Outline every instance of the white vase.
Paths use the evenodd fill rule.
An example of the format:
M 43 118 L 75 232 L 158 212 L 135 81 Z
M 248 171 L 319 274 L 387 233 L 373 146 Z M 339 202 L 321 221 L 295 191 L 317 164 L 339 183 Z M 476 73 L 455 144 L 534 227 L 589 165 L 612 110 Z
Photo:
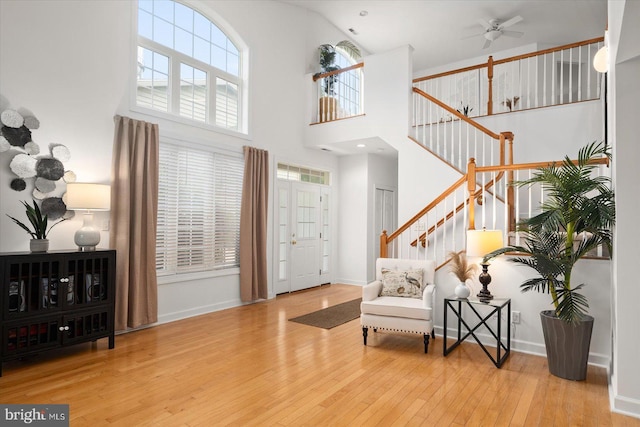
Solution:
M 49 247 L 49 240 L 47 239 L 34 239 L 30 240 L 30 248 L 31 252 L 47 252 Z
M 455 288 L 454 292 L 457 298 L 468 298 L 471 292 L 469 288 L 467 287 L 465 283 L 459 283 Z

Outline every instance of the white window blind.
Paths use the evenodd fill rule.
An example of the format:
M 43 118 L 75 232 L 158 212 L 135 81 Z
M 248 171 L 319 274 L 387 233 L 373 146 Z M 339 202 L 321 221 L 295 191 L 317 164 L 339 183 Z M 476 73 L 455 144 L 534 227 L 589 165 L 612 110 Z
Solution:
M 158 222 L 156 250 L 156 268 L 159 275 L 222 269 L 239 266 L 239 236 L 240 210 L 244 162 L 241 154 L 233 155 L 181 147 L 163 142 L 160 148 Z

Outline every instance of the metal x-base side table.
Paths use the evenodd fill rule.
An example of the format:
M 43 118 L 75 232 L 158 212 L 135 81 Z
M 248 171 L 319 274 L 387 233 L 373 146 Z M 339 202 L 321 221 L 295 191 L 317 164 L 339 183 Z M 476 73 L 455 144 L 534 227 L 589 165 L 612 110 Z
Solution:
M 510 323 L 511 311 L 511 299 L 506 299 L 496 298 L 486 301 L 481 301 L 476 298 L 458 298 L 454 296 L 444 299 L 444 325 L 443 354 L 445 357 L 454 350 L 462 342 L 471 335 L 498 369 L 510 354 L 510 343 L 511 327 Z M 483 325 L 492 334 L 496 341 L 496 356 L 494 357 L 476 335 L 475 331 Z M 457 318 L 457 341 L 447 348 L 447 316 L 450 309 Z M 462 310 L 463 304 L 470 308 L 479 321 L 472 327 L 463 319 Z M 506 307 L 507 311 L 507 326 L 506 347 L 501 336 L 502 330 L 502 310 Z M 480 314 L 475 306 L 482 306 L 491 308 L 488 314 L 484 315 Z M 487 321 L 495 314 L 497 314 L 496 327 L 496 332 Z M 462 336 L 462 324 L 467 330 L 466 334 Z

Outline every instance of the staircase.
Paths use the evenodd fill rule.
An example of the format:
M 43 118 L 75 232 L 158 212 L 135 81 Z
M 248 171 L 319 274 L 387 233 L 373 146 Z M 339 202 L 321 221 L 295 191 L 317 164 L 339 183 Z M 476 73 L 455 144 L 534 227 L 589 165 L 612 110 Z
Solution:
M 459 172 L 460 178 L 398 229 L 390 233 L 385 229 L 380 236 L 380 257 L 419 259 L 434 259 L 439 267 L 445 264 L 451 251 L 462 251 L 466 245 L 466 229 L 482 228 L 502 230 L 504 244 L 519 244 L 519 237 L 516 228 L 516 221 L 535 215 L 546 194 L 539 188 L 516 188 L 510 183 L 530 177 L 533 170 L 547 165 L 552 162 L 541 162 L 514 164 L 513 148 L 514 134 L 508 131 L 494 133 L 469 116 L 475 108 L 463 102 L 457 108 L 424 91 L 426 81 L 462 73 L 468 77 L 454 77 L 459 81 L 468 78 L 469 68 L 415 80 L 413 90 L 412 132 L 409 138 Z M 551 89 L 534 87 L 528 81 L 526 89 L 519 80 L 519 92 L 511 85 L 511 95 L 504 104 L 510 111 L 593 99 L 599 95 L 600 81 L 587 69 L 578 68 L 578 81 L 569 80 L 565 91 L 563 80 L 558 88 L 554 80 Z M 500 62 L 504 64 L 518 62 L 519 69 L 523 67 L 522 60 L 527 62 L 527 77 L 536 77 L 535 86 L 539 78 L 536 70 L 542 62 L 546 71 L 547 56 L 551 55 L 549 61 L 555 65 L 556 54 L 563 65 L 564 58 L 573 56 L 590 58 L 596 52 L 601 40 L 597 39 L 547 50 Z M 483 111 L 488 115 L 493 114 L 492 83 L 494 62 L 490 56 L 488 64 L 489 92 L 486 110 L 476 104 L 476 111 Z M 599 173 L 609 174 L 604 161 Z M 502 72 L 502 82 L 510 78 Z M 600 251 L 593 256 L 608 256 Z M 587 71 L 588 82 L 583 78 Z M 502 97 L 507 92 L 503 86 Z M 569 76 L 576 74 L 569 70 Z M 443 92 L 436 88 L 433 92 Z M 532 58 L 535 65 L 531 68 Z M 473 99 L 481 98 L 477 95 Z

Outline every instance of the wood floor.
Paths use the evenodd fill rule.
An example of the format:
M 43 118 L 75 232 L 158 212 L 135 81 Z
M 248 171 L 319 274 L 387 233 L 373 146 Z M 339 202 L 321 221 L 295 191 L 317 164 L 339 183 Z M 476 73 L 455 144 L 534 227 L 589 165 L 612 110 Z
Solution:
M 445 359 L 442 355 L 442 338 L 438 336 L 425 356 L 421 336 L 370 332 L 368 346 L 363 346 L 359 321 L 355 320 L 329 330 L 288 322 L 289 318 L 359 297 L 361 288 L 345 285 L 330 285 L 279 297 L 271 301 L 209 314 L 116 337 L 116 349 L 107 350 L 107 339 L 4 365 L 4 375 L 0 380 L 0 403 L 70 403 L 71 426 L 216 426 L 220 425 L 301 426 L 393 426 L 416 425 L 443 426 L 491 426 L 495 425 L 536 426 L 640 426 L 640 420 L 610 413 L 605 369 L 589 367 L 587 381 L 579 382 L 562 380 L 549 375 L 544 358 L 513 352 L 501 369 L 496 369 L 477 345 L 464 343 Z

